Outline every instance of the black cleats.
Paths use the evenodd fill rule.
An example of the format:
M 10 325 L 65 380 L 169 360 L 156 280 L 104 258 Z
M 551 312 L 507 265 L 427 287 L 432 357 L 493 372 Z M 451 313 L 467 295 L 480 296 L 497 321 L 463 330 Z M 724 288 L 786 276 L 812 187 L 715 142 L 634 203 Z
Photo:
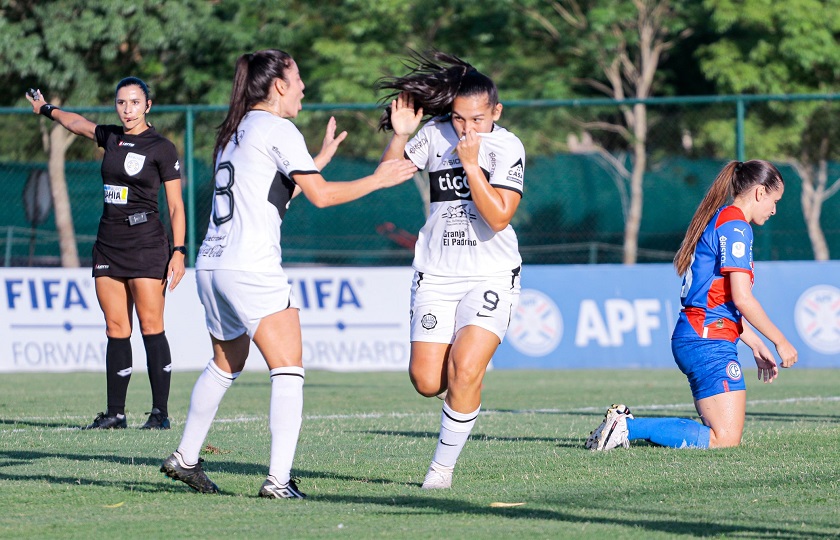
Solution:
M 200 493 L 219 493 L 219 489 L 207 476 L 202 469 L 202 465 L 203 459 L 199 458 L 198 463 L 192 466 L 188 466 L 184 463 L 179 453 L 175 452 L 165 459 L 160 469 L 166 476 L 184 483 L 194 490 Z
M 116 415 L 110 416 L 103 412 L 100 412 L 91 424 L 82 428 L 83 430 L 96 429 L 125 429 L 127 426 L 126 418 L 123 414 L 122 418 Z
M 299 490 L 294 479 L 290 479 L 287 484 L 281 484 L 272 476 L 268 476 L 258 493 L 259 497 L 268 498 L 279 498 L 302 499 L 307 496 Z
M 149 415 L 148 419 L 144 425 L 139 429 L 170 430 L 170 422 L 167 416 L 166 416 L 157 408 L 153 408 Z

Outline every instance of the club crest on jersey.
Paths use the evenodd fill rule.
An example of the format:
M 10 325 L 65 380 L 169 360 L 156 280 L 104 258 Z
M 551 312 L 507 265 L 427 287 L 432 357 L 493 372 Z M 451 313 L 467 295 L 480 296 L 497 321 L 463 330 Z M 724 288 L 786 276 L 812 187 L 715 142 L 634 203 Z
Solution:
M 730 361 L 727 366 L 726 369 L 727 376 L 731 379 L 736 381 L 741 379 L 742 374 L 740 365 L 734 361 Z
M 446 210 L 442 215 L 443 218 L 449 219 L 464 218 L 468 218 L 471 220 L 475 220 L 476 218 L 475 214 L 472 213 L 467 204 L 463 204 L 455 206 L 448 206 Z
M 422 327 L 427 330 L 430 330 L 436 327 L 437 321 L 436 317 L 433 314 L 429 313 L 422 317 L 421 322 Z
M 137 174 L 141 171 L 145 161 L 146 156 L 138 154 L 131 152 L 129 152 L 126 156 L 124 163 L 124 169 L 127 174 L 133 176 Z

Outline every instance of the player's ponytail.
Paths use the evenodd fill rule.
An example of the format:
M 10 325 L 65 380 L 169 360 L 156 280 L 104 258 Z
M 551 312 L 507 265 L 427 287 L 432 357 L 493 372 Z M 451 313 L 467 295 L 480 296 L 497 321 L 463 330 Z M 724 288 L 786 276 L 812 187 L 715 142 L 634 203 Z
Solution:
M 422 54 L 412 50 L 408 59 L 402 63 L 411 71 L 405 76 L 379 79 L 376 88 L 393 90 L 380 101 L 386 105 L 379 122 L 379 130 L 392 130 L 390 115 L 390 102 L 403 92 L 407 92 L 412 96 L 416 110 L 422 107 L 424 112 L 424 119 L 449 114 L 456 97 L 486 94 L 491 106 L 495 107 L 499 101 L 497 88 L 490 78 L 476 70 L 473 66 L 457 57 L 437 51 Z
M 228 112 L 226 118 L 218 128 L 213 153 L 214 162 L 227 143 L 234 137 L 243 118 L 254 106 L 267 99 L 270 87 L 274 80 L 278 78 L 285 80 L 285 71 L 293 62 L 292 56 L 283 51 L 271 49 L 242 55 L 237 59 Z
M 714 181 L 696 211 L 689 225 L 683 241 L 674 259 L 674 265 L 678 274 L 683 276 L 690 266 L 698 242 L 704 230 L 719 208 L 735 197 L 743 193 L 758 184 L 764 186 L 769 190 L 779 189 L 783 184 L 783 179 L 777 168 L 769 162 L 762 160 L 752 160 L 745 162 L 732 161 L 723 168 Z

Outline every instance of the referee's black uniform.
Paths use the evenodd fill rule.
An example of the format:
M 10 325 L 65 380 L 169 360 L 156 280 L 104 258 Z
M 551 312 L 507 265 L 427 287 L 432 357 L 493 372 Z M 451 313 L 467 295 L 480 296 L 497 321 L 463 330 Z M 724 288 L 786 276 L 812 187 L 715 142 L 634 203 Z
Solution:
M 180 179 L 180 165 L 175 145 L 151 127 L 138 135 L 125 134 L 122 126 L 110 125 L 96 125 L 95 140 L 105 150 L 101 171 L 104 187 L 104 207 L 93 252 L 93 277 L 107 276 L 119 278 L 148 278 L 165 279 L 171 253 L 168 238 L 159 215 L 158 194 L 162 182 Z

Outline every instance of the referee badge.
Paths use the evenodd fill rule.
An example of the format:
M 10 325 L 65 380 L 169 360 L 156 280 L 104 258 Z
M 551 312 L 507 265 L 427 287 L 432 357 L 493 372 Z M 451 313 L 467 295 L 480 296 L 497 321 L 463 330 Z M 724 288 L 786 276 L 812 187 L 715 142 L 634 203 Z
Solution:
M 146 156 L 138 154 L 131 152 L 129 152 L 126 156 L 124 163 L 124 169 L 127 174 L 131 176 L 138 174 L 141 170 L 144 164 Z

